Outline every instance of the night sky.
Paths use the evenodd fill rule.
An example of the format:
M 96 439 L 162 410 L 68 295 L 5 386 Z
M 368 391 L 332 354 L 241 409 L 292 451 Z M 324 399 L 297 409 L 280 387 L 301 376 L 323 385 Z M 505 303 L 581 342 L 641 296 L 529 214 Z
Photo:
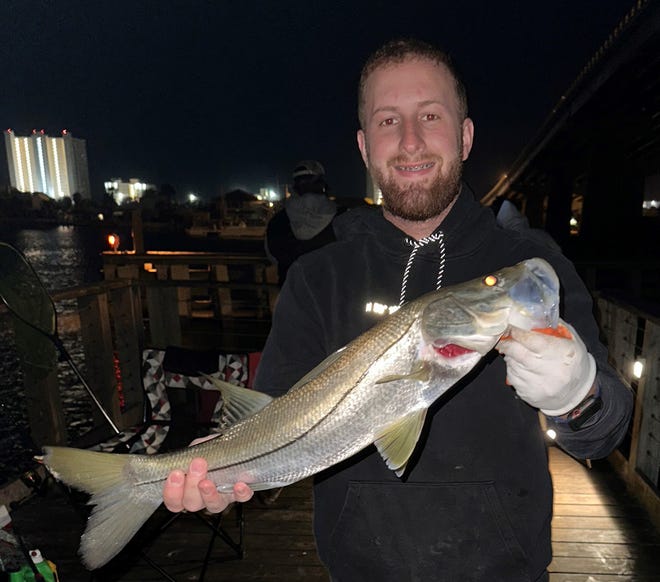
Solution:
M 466 179 L 479 194 L 485 193 L 507 169 L 584 65 L 630 8 L 635 0 L 522 0 L 431 2 L 268 0 L 51 1 L 1 0 L 0 69 L 0 123 L 21 135 L 37 128 L 56 136 L 65 127 L 76 137 L 86 138 L 92 192 L 101 193 L 104 179 L 136 177 L 155 184 L 171 183 L 180 195 L 192 191 L 208 197 L 238 187 L 254 191 L 287 183 L 292 166 L 300 159 L 316 158 L 325 165 L 332 192 L 339 196 L 364 196 L 365 172 L 355 143 L 357 79 L 364 59 L 376 47 L 394 36 L 411 35 L 440 44 L 451 54 L 466 83 L 476 132 L 474 149 L 466 167 Z M 4 155 L 0 169 L 0 184 L 9 183 Z

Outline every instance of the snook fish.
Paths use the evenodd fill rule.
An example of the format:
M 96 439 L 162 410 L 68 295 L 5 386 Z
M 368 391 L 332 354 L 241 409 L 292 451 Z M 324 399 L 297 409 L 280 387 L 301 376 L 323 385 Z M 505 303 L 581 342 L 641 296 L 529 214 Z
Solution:
M 210 477 L 221 491 L 229 491 L 235 482 L 244 481 L 256 491 L 288 485 L 325 469 L 374 443 L 389 468 L 401 476 L 418 440 L 429 405 L 469 372 L 512 325 L 528 329 L 558 326 L 559 284 L 553 269 L 542 259 L 531 259 L 474 280 L 438 290 L 405 305 L 321 363 L 281 397 L 272 400 L 266 395 L 218 382 L 229 415 L 234 421 L 219 437 L 191 447 L 159 455 L 122 455 L 48 446 L 42 459 L 55 478 L 91 494 L 93 509 L 81 541 L 81 558 L 89 569 L 99 568 L 119 552 L 161 503 L 163 483 L 171 469 L 186 470 L 191 459 L 200 456 L 209 460 Z

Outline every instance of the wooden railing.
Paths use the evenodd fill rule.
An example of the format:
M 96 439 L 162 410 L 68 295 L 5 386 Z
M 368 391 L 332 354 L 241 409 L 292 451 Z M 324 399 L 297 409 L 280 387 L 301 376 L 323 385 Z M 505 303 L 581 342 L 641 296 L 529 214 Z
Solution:
M 60 319 L 60 335 L 64 326 L 68 339 L 82 347 L 82 368 L 98 399 L 120 430 L 141 421 L 143 411 L 141 352 L 146 347 L 164 348 L 171 345 L 219 350 L 235 353 L 261 351 L 270 327 L 271 315 L 279 287 L 271 282 L 273 274 L 266 257 L 230 255 L 215 253 L 106 253 L 104 257 L 105 282 L 52 293 L 58 312 L 66 312 Z M 57 365 L 45 373 L 22 361 L 25 394 L 32 437 L 36 445 L 68 443 L 67 421 L 62 411 Z M 105 424 L 101 413 L 94 409 L 94 425 L 102 428 Z
M 644 503 L 656 525 L 660 527 L 660 319 L 631 305 L 604 295 L 596 296 L 596 304 L 600 328 L 608 348 L 610 361 L 621 377 L 633 390 L 635 401 L 633 418 L 626 440 L 610 459 L 633 493 Z

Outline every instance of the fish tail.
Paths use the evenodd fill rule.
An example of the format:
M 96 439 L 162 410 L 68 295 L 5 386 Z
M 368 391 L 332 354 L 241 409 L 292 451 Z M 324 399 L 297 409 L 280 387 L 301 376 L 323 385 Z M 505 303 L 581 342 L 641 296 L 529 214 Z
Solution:
M 94 505 L 84 533 L 81 539 L 80 552 L 83 564 L 91 570 L 101 567 L 122 550 L 128 542 L 160 505 L 160 499 L 156 500 L 136 494 L 135 487 L 129 480 L 129 463 L 131 455 L 104 453 L 64 447 L 45 447 L 43 461 L 55 478 L 71 486 L 91 494 L 90 505 Z

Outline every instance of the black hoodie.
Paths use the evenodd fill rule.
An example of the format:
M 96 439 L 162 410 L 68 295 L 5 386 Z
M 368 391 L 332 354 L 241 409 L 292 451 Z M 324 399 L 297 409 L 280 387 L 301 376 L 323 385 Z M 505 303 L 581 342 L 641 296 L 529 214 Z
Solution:
M 550 531 L 552 492 L 545 444 L 536 410 L 517 398 L 514 390 L 505 384 L 505 363 L 494 351 L 477 368 L 431 407 L 415 454 L 402 480 L 389 470 L 373 446 L 316 476 L 314 496 L 314 523 L 318 551 L 334 580 L 343 582 L 376 581 L 526 581 L 540 578 L 551 559 Z M 605 406 L 584 429 L 574 433 L 564 425 L 557 425 L 558 441 L 574 455 L 595 458 L 607 455 L 624 435 L 631 409 L 631 396 L 608 366 L 593 317 L 591 299 L 571 264 L 557 252 L 497 226 L 491 210 L 481 207 L 464 188 L 446 219 L 431 237 L 415 242 L 385 219 L 380 208 L 351 210 L 334 221 L 338 242 L 304 256 L 290 270 L 275 311 L 272 329 L 263 353 L 254 387 L 274 395 L 284 392 L 323 359 L 374 325 L 390 308 L 436 288 L 462 282 L 536 255 L 552 263 L 562 283 L 562 317 L 576 328 L 600 368 L 597 376 Z

